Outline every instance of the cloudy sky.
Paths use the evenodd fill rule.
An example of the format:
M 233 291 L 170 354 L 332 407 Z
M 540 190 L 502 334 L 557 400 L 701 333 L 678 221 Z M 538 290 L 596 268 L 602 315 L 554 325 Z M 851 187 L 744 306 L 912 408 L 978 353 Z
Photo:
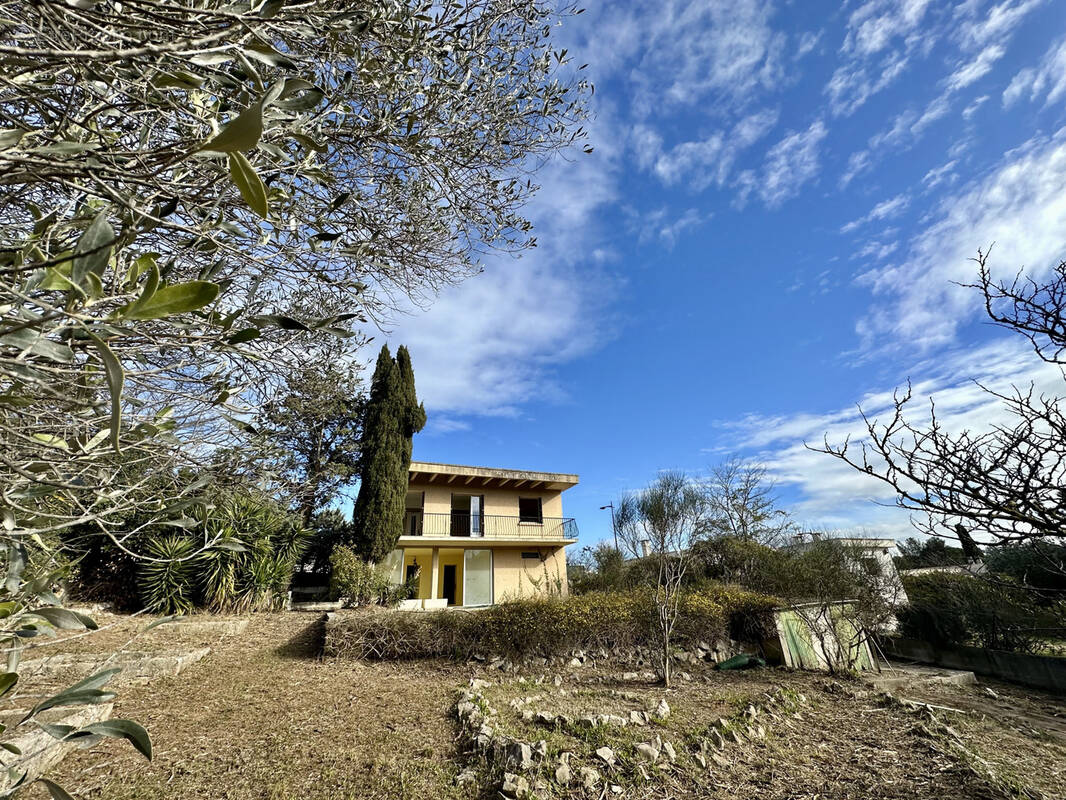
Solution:
M 522 258 L 488 262 L 484 274 L 440 296 L 429 311 L 401 320 L 390 339 L 409 344 L 430 422 L 415 444 L 416 459 L 580 473 L 582 483 L 563 500 L 589 544 L 609 534 L 609 518 L 598 507 L 668 467 L 700 472 L 732 452 L 762 460 L 776 476 L 784 503 L 807 525 L 910 535 L 906 514 L 877 504 L 890 499 L 879 485 L 802 446 L 861 432 L 856 403 L 875 416 L 908 379 L 959 428 L 987 425 L 1000 413 L 972 383 L 976 379 L 997 386 L 1034 382 L 1060 393 L 1062 377 L 1031 359 L 1019 341 L 984 323 L 974 293 L 957 285 L 973 279 L 975 252 L 994 243 L 992 266 L 999 274 L 1045 274 L 1066 252 L 1066 3 L 1061 0 L 714 0 L 593 3 L 558 34 L 596 84 L 591 156 L 576 152 L 540 173 L 541 192 L 530 211 L 541 246 Z

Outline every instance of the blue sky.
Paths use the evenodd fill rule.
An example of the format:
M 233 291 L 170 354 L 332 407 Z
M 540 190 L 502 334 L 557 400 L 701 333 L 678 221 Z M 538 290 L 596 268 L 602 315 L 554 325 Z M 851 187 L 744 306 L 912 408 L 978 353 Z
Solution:
M 1066 252 L 1066 3 L 1061 0 L 873 0 L 869 2 L 723 0 L 595 3 L 559 30 L 559 39 L 596 84 L 590 155 L 574 152 L 540 172 L 541 191 L 529 210 L 541 246 L 522 257 L 486 261 L 485 273 L 443 293 L 428 308 L 397 320 L 389 339 L 409 346 L 430 422 L 414 443 L 416 459 L 580 473 L 582 483 L 563 498 L 567 514 L 577 517 L 585 545 L 609 535 L 609 518 L 597 507 L 652 479 L 658 469 L 704 470 L 732 453 L 761 460 L 775 476 L 783 503 L 806 525 L 905 536 L 911 533 L 905 513 L 876 504 L 891 499 L 879 484 L 803 447 L 803 443 L 861 433 L 855 403 L 876 414 L 909 377 L 921 397 L 933 396 L 949 425 L 959 428 L 991 425 L 1001 413 L 971 381 L 1000 386 L 1031 381 L 1060 392 L 1059 373 L 1033 362 L 1020 342 L 984 323 L 974 294 L 952 282 L 972 280 L 976 250 L 995 242 L 991 265 L 996 272 L 1045 274 Z

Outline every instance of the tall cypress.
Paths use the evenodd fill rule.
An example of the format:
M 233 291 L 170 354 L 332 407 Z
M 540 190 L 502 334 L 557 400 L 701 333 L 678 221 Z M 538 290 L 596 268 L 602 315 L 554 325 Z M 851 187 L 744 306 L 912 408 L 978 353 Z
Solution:
M 360 488 L 354 507 L 353 532 L 354 543 L 365 560 L 379 563 L 395 546 L 402 531 L 409 470 L 412 453 L 412 436 L 424 426 L 426 416 L 423 406 L 417 402 L 413 371 L 407 349 L 401 345 L 394 360 L 387 346 L 383 346 L 379 354 L 371 385 L 361 443 Z

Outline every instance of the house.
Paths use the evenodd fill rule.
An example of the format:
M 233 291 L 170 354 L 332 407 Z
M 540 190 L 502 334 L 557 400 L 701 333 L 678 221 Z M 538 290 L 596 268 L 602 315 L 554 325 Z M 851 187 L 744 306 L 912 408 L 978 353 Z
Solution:
M 417 579 L 417 595 L 403 605 L 408 608 L 476 607 L 490 605 L 511 598 L 568 593 L 565 546 L 577 542 L 578 532 L 575 520 L 563 516 L 562 493 L 578 483 L 578 475 L 421 462 L 410 463 L 404 529 L 397 546 L 384 561 L 397 583 Z
M 896 540 L 891 538 L 871 537 L 830 537 L 828 540 L 846 549 L 853 569 L 871 578 L 873 584 L 880 592 L 886 604 L 893 608 L 907 603 L 907 597 L 899 574 L 896 568 L 894 558 L 899 552 Z M 825 539 L 816 536 L 810 541 L 803 541 L 799 536 L 797 542 L 787 545 L 785 549 L 802 551 Z

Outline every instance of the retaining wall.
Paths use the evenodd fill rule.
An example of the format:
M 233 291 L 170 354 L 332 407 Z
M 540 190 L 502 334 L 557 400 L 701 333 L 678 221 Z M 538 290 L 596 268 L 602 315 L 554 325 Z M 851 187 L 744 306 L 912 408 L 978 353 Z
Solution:
M 899 659 L 915 661 L 951 669 L 965 670 L 1057 694 L 1066 695 L 1066 658 L 1032 655 L 957 645 L 935 645 L 924 641 L 904 638 L 884 637 L 880 643 L 885 654 Z

